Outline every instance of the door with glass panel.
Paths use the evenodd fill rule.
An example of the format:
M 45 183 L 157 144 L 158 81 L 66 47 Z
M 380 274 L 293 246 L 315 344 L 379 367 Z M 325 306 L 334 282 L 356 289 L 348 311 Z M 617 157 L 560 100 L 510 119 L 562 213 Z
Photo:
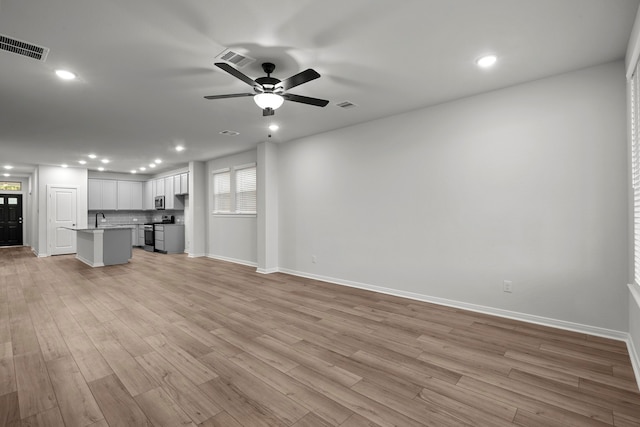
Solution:
M 23 244 L 23 228 L 22 224 L 23 220 L 22 211 L 22 195 L 6 194 L 0 194 L 0 246 L 19 246 Z

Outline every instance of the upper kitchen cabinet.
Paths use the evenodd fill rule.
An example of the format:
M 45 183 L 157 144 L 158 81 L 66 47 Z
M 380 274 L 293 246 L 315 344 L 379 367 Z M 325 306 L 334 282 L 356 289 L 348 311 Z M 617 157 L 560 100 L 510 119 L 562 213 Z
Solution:
M 117 210 L 117 185 L 115 180 L 88 179 L 88 210 Z
M 180 210 L 184 209 L 184 202 L 181 198 L 177 197 L 174 193 L 175 183 L 174 176 L 164 177 L 165 199 L 165 209 L 170 210 Z
M 117 210 L 141 210 L 143 207 L 143 183 L 136 181 L 117 181 Z
M 155 196 L 165 196 L 165 180 L 164 178 L 154 179 L 155 187 Z
M 173 176 L 173 187 L 175 195 L 186 195 L 189 193 L 188 188 L 188 173 L 181 173 L 183 174 Z
M 144 183 L 144 197 L 143 210 L 155 210 L 154 202 L 155 192 L 154 181 L 150 180 Z
M 173 176 L 169 176 L 164 178 L 164 184 L 165 194 L 164 194 L 166 198 L 169 198 L 174 195 L 174 181 Z

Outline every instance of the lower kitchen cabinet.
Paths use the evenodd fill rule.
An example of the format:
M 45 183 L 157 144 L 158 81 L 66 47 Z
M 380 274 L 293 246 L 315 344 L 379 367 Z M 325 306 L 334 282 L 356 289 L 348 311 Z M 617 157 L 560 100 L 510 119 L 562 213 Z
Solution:
M 155 250 L 158 252 L 172 254 L 179 253 L 183 253 L 185 248 L 185 234 L 184 225 L 172 224 L 156 224 L 154 232 L 155 238 Z
M 144 247 L 145 245 L 145 237 L 144 224 L 139 224 L 137 227 L 137 234 L 138 232 L 137 238 L 138 246 L 140 247 Z

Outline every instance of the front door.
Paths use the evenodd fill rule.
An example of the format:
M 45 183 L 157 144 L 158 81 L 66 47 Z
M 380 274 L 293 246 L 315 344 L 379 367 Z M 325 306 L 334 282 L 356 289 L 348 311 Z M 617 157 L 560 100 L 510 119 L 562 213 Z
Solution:
M 68 229 L 76 227 L 77 221 L 77 188 L 72 188 L 51 186 L 48 190 L 48 222 L 49 254 L 54 255 L 69 254 L 76 253 L 76 231 Z
M 22 195 L 6 194 L 0 194 L 0 246 L 18 246 L 23 245 L 23 232 L 22 199 Z

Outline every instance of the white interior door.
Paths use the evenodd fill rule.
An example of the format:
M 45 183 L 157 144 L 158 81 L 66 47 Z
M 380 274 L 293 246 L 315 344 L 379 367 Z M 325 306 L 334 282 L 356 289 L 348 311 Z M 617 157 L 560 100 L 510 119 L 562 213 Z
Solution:
M 48 226 L 49 254 L 54 255 L 69 254 L 76 253 L 76 231 L 70 230 L 64 227 L 76 227 L 77 223 L 77 188 L 57 187 L 51 186 L 48 192 Z

